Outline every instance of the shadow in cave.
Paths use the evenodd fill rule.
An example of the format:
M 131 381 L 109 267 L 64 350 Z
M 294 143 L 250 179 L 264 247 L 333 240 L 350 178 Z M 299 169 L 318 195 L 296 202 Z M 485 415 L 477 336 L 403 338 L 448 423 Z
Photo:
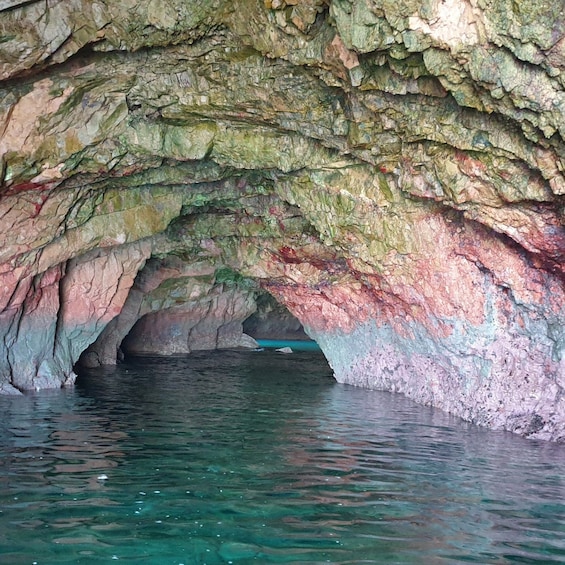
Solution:
M 142 318 L 135 323 L 118 348 L 118 366 L 99 365 L 90 367 L 77 365 L 80 387 L 109 387 L 116 392 L 123 382 L 129 382 L 138 372 L 148 370 L 154 376 L 178 372 L 198 378 L 202 378 L 211 373 L 226 373 L 235 370 L 244 374 L 263 371 L 265 363 L 272 363 L 276 355 L 275 369 L 270 375 L 270 379 L 293 380 L 298 375 L 311 374 L 316 377 L 326 377 L 334 379 L 332 371 L 319 345 L 307 335 L 300 321 L 269 294 L 255 295 L 256 311 L 243 321 L 239 320 L 239 334 L 244 336 L 255 347 L 203 347 L 183 352 L 172 353 L 159 350 L 159 345 L 165 342 L 162 335 L 152 344 L 152 334 L 146 332 L 147 322 L 136 329 Z M 149 353 L 138 353 L 142 348 L 139 344 L 140 339 L 144 341 L 143 345 Z M 183 315 L 179 311 L 179 319 L 173 317 L 170 321 L 173 327 Z
M 78 375 L 84 368 L 108 367 L 132 358 L 164 357 L 192 355 L 197 352 L 209 352 L 217 350 L 235 350 L 248 351 L 260 349 L 279 349 L 282 353 L 303 352 L 322 352 L 318 344 L 307 335 L 300 321 L 271 295 L 257 290 L 241 292 L 228 287 L 228 291 L 220 293 L 221 299 L 215 302 L 192 302 L 183 304 L 181 308 L 171 307 L 153 311 L 139 317 L 140 302 L 143 298 L 142 293 L 132 292 L 121 314 L 111 321 L 94 342 L 85 350 L 76 366 Z
M 280 348 L 289 347 L 293 350 L 308 351 L 320 351 L 319 345 L 307 335 L 300 321 L 270 295 L 265 293 L 258 296 L 256 300 L 257 306 L 257 311 L 243 322 L 243 332 L 256 340 L 260 347 L 273 348 Z
M 232 306 L 214 307 L 211 303 L 195 304 L 190 308 L 170 308 L 149 313 L 138 319 L 119 345 L 118 358 L 152 355 L 182 355 L 202 351 L 268 348 L 278 349 L 289 348 L 293 351 L 320 351 L 318 344 L 308 336 L 299 320 L 268 293 L 253 294 L 252 302 L 253 306 L 241 307 L 241 295 L 228 295 Z

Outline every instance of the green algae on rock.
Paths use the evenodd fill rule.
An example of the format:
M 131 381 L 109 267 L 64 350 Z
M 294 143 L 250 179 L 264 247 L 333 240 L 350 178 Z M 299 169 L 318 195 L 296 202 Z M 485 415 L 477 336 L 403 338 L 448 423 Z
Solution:
M 269 293 L 293 314 L 322 347 L 339 381 L 397 391 L 485 426 L 565 442 L 565 321 L 563 196 L 565 192 L 565 15 L 558 4 L 503 0 L 390 1 L 358 0 L 209 0 L 192 4 L 176 0 L 44 3 L 34 0 L 0 5 L 0 337 L 0 391 L 10 393 L 72 384 L 76 361 L 89 365 L 115 363 L 120 351 L 172 354 L 204 348 L 250 346 L 242 325 Z

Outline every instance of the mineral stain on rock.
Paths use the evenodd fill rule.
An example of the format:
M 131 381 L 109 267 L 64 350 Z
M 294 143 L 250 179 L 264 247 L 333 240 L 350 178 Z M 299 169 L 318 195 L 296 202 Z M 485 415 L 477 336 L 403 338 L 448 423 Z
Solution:
M 172 354 L 207 348 L 253 346 L 244 325 L 270 294 L 284 309 L 280 324 L 293 320 L 321 345 L 338 381 L 399 392 L 482 425 L 535 438 L 565 441 L 565 324 L 563 197 L 565 193 L 565 16 L 560 4 L 504 0 L 476 3 L 459 0 L 426 2 L 341 0 L 203 1 L 160 0 L 144 4 L 125 2 L 0 2 L 0 365 L 0 391 L 6 393 L 71 385 L 76 362 L 92 365 L 114 363 L 121 352 Z

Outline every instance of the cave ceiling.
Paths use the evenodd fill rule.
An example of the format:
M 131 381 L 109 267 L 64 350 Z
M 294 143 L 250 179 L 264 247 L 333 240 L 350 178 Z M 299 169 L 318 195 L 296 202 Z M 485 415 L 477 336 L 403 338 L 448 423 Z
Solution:
M 501 0 L 256 0 L 46 1 L 0 0 L 0 325 L 4 343 L 0 371 L 6 391 L 48 387 L 73 381 L 72 368 L 84 350 L 105 334 L 102 362 L 111 362 L 123 337 L 142 316 L 175 309 L 202 313 L 191 329 L 214 307 L 226 323 L 250 315 L 258 292 L 268 292 L 285 305 L 320 343 L 340 380 L 400 391 L 480 423 L 555 439 L 565 436 L 562 353 L 565 346 L 563 289 L 565 162 L 565 19 L 562 3 Z M 409 377 L 397 367 L 421 364 L 432 358 L 429 378 L 422 368 Z M 465 377 L 464 393 L 446 375 L 456 365 Z M 511 390 L 508 414 L 495 404 Z M 361 374 L 396 374 L 365 383 Z M 536 401 L 523 402 L 525 390 L 539 391 Z M 374 354 L 370 359 L 350 344 L 350 339 Z M 387 346 L 377 354 L 376 342 Z

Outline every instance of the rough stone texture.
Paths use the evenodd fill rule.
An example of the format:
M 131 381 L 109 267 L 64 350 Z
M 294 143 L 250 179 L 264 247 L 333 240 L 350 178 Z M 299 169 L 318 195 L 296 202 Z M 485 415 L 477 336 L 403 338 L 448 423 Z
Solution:
M 29 276 L 18 284 L 0 318 L 3 381 L 1 390 L 8 392 L 19 390 L 38 389 L 73 383 L 75 376 L 72 370 L 73 363 L 103 327 L 120 312 L 136 274 L 148 255 L 150 248 L 146 241 L 113 248 L 95 250 L 34 276 Z
M 174 307 L 147 314 L 136 323 L 123 344 L 126 353 L 135 354 L 181 354 L 193 351 L 245 347 L 252 342 L 244 337 L 242 322 L 256 309 L 252 294 L 242 292 L 237 289 L 224 289 L 217 285 L 203 296 L 199 293 L 179 307 Z
M 340 381 L 398 391 L 478 423 L 532 437 L 565 441 L 565 335 L 563 199 L 565 195 L 565 17 L 560 3 L 513 0 L 258 0 L 53 2 L 0 0 L 0 391 L 7 392 L 71 384 L 76 360 L 92 365 L 113 363 L 126 334 L 131 351 L 168 353 L 232 344 L 242 337 L 241 324 L 265 289 L 286 306 L 319 342 Z
M 151 259 L 139 273 L 120 312 L 107 324 L 97 338 L 80 357 L 79 361 L 82 366 L 91 367 L 112 364 L 125 353 L 137 355 L 159 354 L 163 355 L 186 354 L 192 351 L 243 347 L 248 348 L 257 347 L 255 340 L 243 333 L 243 321 L 256 310 L 255 287 L 252 283 L 241 285 L 236 274 L 225 268 L 217 271 L 207 262 L 186 263 L 174 254 L 163 259 Z

